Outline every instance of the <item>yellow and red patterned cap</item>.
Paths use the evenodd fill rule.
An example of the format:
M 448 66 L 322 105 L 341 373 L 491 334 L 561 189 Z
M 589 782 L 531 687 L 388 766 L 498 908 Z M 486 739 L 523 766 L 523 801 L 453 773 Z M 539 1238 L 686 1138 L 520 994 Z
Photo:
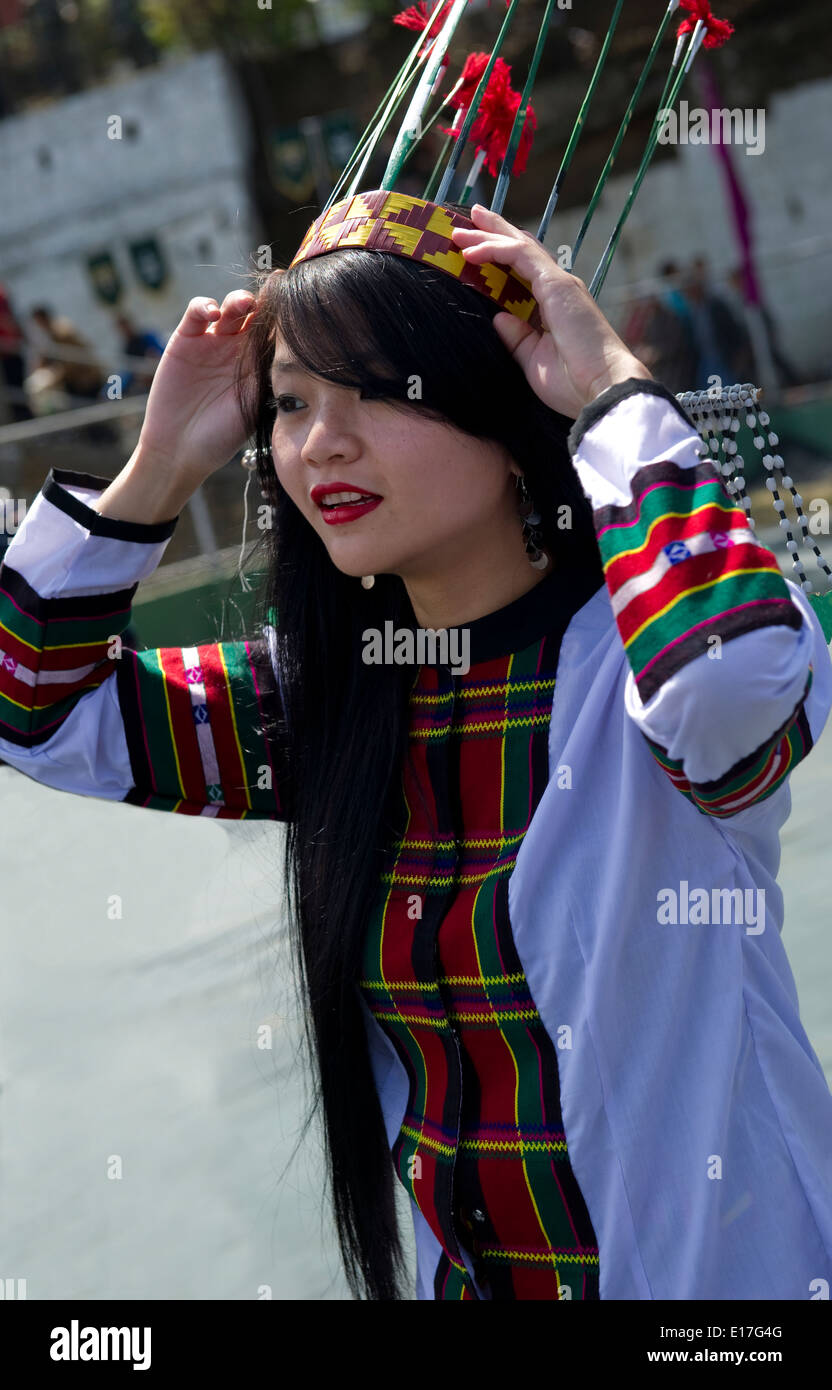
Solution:
M 539 308 L 527 281 L 508 267 L 488 262 L 480 265 L 469 265 L 450 238 L 453 227 L 473 227 L 472 219 L 441 205 L 400 192 L 377 190 L 354 195 L 334 204 L 310 226 L 290 266 L 344 248 L 353 248 L 397 254 L 435 267 L 477 290 L 540 332 L 543 328 Z

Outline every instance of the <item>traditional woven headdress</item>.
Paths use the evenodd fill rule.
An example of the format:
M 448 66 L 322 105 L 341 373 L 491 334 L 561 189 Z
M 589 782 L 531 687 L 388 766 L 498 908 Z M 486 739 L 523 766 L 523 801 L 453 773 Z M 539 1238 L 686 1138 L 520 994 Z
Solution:
M 471 220 L 463 215 L 423 199 L 401 193 L 378 190 L 344 199 L 333 206 L 311 225 L 291 265 L 345 247 L 392 252 L 436 267 L 478 290 L 498 303 L 501 309 L 510 311 L 539 330 L 543 327 L 538 307 L 528 282 L 510 269 L 489 263 L 479 266 L 470 265 L 450 239 L 454 226 L 472 226 Z
M 530 98 L 556 1 L 547 0 L 522 93 L 512 89 L 510 68 L 499 55 L 520 0 L 507 0 L 506 12 L 490 54 L 470 53 L 459 75 L 442 97 L 450 70 L 449 47 L 469 0 L 421 0 L 395 16 L 393 21 L 418 33 L 414 44 L 358 142 L 324 208 L 305 235 L 291 265 L 347 247 L 399 255 L 435 267 L 475 289 L 537 329 L 543 326 L 529 283 L 507 267 L 495 264 L 469 265 L 450 239 L 454 226 L 473 226 L 466 214 L 446 208 L 464 152 L 470 145 L 474 155 L 454 199 L 457 208 L 468 203 L 483 165 L 497 180 L 490 208 L 501 213 L 512 173 L 522 173 L 537 122 Z M 736 496 L 754 525 L 736 438 L 743 412 L 768 475 L 767 481 L 799 582 L 812 598 L 828 636 L 832 638 L 832 594 L 815 595 L 800 560 L 794 529 L 829 579 L 832 573 L 810 533 L 800 496 L 787 473 L 768 416 L 758 408 L 760 389 L 749 383 L 678 396 L 701 433 L 707 453 L 724 474 L 726 490 Z M 571 249 L 569 265 L 573 268 L 646 82 L 677 10 L 684 10 L 663 89 L 640 164 L 588 287 L 595 298 L 601 291 L 624 226 L 687 75 L 700 49 L 722 46 L 734 31 L 732 25 L 713 16 L 707 0 L 669 0 Z M 615 0 L 609 25 L 535 235 L 543 242 L 612 44 L 624 1 Z M 444 117 L 444 144 L 420 198 L 394 188 L 417 143 Z M 378 189 L 360 188 L 383 135 L 398 122 L 392 149 Z M 778 487 L 790 492 L 797 511 L 797 522 L 789 522 Z

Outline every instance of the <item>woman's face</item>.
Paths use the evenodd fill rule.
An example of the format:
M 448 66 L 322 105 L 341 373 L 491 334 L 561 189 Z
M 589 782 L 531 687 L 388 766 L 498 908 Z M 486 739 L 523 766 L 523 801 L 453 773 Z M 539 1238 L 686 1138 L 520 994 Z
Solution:
M 490 441 L 477 440 L 448 425 L 380 400 L 364 399 L 358 390 L 337 386 L 307 373 L 293 359 L 278 333 L 272 367 L 272 385 L 277 407 L 271 444 L 278 481 L 325 544 L 335 567 L 351 577 L 389 572 L 416 581 L 458 566 L 466 553 L 494 543 L 507 528 L 519 536 L 514 478 L 517 467 L 504 447 Z

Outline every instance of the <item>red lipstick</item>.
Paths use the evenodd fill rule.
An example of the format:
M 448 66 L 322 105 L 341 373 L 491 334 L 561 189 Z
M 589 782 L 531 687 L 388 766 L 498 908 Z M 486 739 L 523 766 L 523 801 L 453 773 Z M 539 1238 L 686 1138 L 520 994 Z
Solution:
M 325 521 L 329 524 L 339 524 L 356 519 L 375 509 L 383 498 L 359 486 L 338 481 L 330 483 L 318 484 L 310 490 L 310 498 L 319 508 Z

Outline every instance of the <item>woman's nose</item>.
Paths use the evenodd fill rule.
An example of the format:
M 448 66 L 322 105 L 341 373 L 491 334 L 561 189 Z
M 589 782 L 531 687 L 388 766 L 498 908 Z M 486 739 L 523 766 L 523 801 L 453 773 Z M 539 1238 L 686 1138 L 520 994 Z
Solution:
M 312 466 L 321 466 L 334 459 L 348 461 L 359 456 L 361 452 L 361 445 L 356 435 L 344 427 L 343 423 L 318 419 L 312 424 L 301 451 L 302 459 Z

